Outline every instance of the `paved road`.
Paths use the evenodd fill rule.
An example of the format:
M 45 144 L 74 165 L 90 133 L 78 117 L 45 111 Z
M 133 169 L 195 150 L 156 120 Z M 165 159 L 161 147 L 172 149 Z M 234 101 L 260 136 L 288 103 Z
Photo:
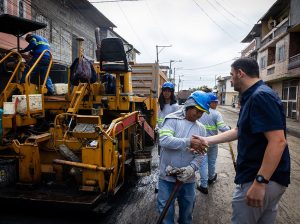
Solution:
M 152 172 L 150 176 L 141 178 L 133 188 L 127 189 L 118 198 L 115 203 L 116 205 L 108 214 L 104 215 L 93 216 L 89 214 L 69 213 L 55 211 L 50 208 L 42 211 L 32 210 L 26 211 L 18 209 L 17 204 L 13 211 L 0 211 L 0 224 L 5 223 L 13 224 L 18 223 L 70 223 L 74 224 L 79 223 L 132 224 L 151 224 L 156 222 L 158 215 L 155 207 L 156 197 L 154 193 L 155 182 L 157 181 L 158 163 L 158 157 L 155 147 L 153 151 Z M 220 144 L 217 164 L 218 180 L 213 186 L 209 188 L 209 195 L 204 195 L 197 191 L 197 198 L 194 211 L 194 224 L 225 224 L 230 223 L 231 211 L 231 198 L 234 186 L 233 182 L 234 176 L 234 171 L 228 144 Z M 300 146 L 299 148 L 300 139 L 292 136 L 288 135 L 288 139 L 292 161 L 292 175 L 291 173 L 292 182 L 280 202 L 277 220 L 277 224 L 296 224 L 300 223 L 300 208 L 299 204 L 300 198 L 299 190 L 300 184 Z M 237 118 L 237 114 L 232 112 L 220 109 L 224 117 L 225 122 L 234 128 Z M 233 142 L 234 149 L 236 149 L 236 142 Z

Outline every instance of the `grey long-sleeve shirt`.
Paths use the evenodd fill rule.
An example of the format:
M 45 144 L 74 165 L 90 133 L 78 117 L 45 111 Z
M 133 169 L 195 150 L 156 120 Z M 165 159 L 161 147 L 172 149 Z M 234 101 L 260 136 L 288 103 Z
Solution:
M 158 110 L 158 115 L 157 122 L 158 128 L 161 128 L 162 126 L 162 124 L 164 120 L 167 115 L 176 111 L 179 109 L 179 105 L 176 103 L 171 105 L 169 104 L 165 104 L 163 110 L 160 109 L 160 106 Z
M 230 130 L 230 127 L 226 125 L 224 121 L 220 112 L 214 109 L 209 109 L 210 114 L 204 113 L 202 116 L 198 121 L 205 126 L 206 132 L 207 132 L 207 136 L 217 135 L 218 133 L 218 131 L 224 132 Z
M 160 162 L 160 171 L 159 178 L 165 180 L 172 182 L 175 182 L 175 178 L 170 176 L 166 176 L 165 170 L 168 165 L 179 168 L 184 167 L 190 165 L 197 171 L 203 157 L 201 154 L 196 154 L 190 151 L 190 140 L 193 134 L 194 135 L 206 136 L 206 132 L 204 127 L 199 121 L 193 122 L 189 121 L 185 119 L 185 113 L 184 108 L 168 115 L 167 116 L 159 133 L 160 138 L 159 138 L 161 147 Z M 191 183 L 195 182 L 195 174 L 186 182 Z

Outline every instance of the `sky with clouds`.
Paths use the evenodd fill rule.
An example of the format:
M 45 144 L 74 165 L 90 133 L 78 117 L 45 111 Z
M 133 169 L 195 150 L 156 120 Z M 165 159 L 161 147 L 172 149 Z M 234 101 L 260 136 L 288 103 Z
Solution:
M 104 15 L 117 26 L 114 30 L 137 49 L 142 53 L 137 56 L 137 62 L 144 62 L 151 63 L 156 61 L 156 45 L 161 46 L 165 46 L 172 45 L 172 47 L 159 47 L 159 61 L 161 65 L 170 65 L 170 60 L 181 61 L 172 63 L 172 67 L 176 69 L 176 85 L 178 82 L 178 75 L 180 75 L 182 81 L 180 89 L 186 89 L 204 85 L 213 87 L 215 83 L 215 77 L 229 75 L 230 66 L 234 58 L 240 57 L 240 53 L 247 45 L 241 43 L 241 40 L 249 33 L 253 26 L 267 11 L 277 0 L 253 0 L 249 1 L 245 0 L 156 0 L 120 1 L 116 2 L 101 0 L 92 0 L 89 2 L 104 2 L 102 3 L 92 3 Z

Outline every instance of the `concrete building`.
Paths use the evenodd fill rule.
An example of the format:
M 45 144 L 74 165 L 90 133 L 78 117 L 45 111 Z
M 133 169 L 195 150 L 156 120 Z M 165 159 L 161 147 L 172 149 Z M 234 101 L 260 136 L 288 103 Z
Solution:
M 86 0 L 50 0 L 46 1 L 40 0 L 0 0 L 0 13 L 4 13 L 14 15 L 47 24 L 47 28 L 39 30 L 33 33 L 46 37 L 49 41 L 54 61 L 54 64 L 52 68 L 51 77 L 54 82 L 66 82 L 60 78 L 65 76 L 67 69 L 78 55 L 78 43 L 76 39 L 78 37 L 83 37 L 85 40 L 83 44 L 84 50 L 84 55 L 91 60 L 96 60 L 96 55 L 95 50 L 97 49 L 95 37 L 95 30 L 98 26 L 100 29 L 100 39 L 111 37 L 118 37 L 122 39 L 125 45 L 129 43 L 112 30 L 116 26 L 90 3 Z M 5 49 L 10 49 L 16 46 L 16 42 L 11 35 L 7 35 L 0 33 L 0 48 Z M 128 60 L 135 62 L 138 51 L 135 48 L 128 57 Z M 21 49 L 28 45 L 23 38 L 21 38 Z
M 232 84 L 230 80 L 231 78 L 231 76 L 227 76 L 223 77 L 220 76 L 216 78 L 217 82 L 217 93 L 219 101 L 219 104 L 224 105 L 232 105 L 234 102 L 236 106 L 237 104 L 238 106 L 238 92 L 235 91 Z
M 277 0 L 270 8 L 259 20 L 259 23 L 254 26 L 254 27 L 243 41 L 246 40 L 250 43 L 249 48 L 242 52 L 242 56 L 249 56 L 256 57 L 260 67 L 260 77 L 273 89 L 274 89 L 282 100 L 285 108 L 286 116 L 293 119 L 300 120 L 300 94 L 299 92 L 300 82 L 300 7 L 299 0 Z M 254 50 L 250 52 L 250 50 L 253 46 L 252 40 L 259 43 Z M 256 26 L 257 30 L 253 30 Z

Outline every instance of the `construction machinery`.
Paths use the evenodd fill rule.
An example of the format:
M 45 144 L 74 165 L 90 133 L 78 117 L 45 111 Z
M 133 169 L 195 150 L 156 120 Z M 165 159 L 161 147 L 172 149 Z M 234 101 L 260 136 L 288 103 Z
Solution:
M 16 54 L 19 60 L 10 78 L 1 94 L 2 120 L 0 128 L 1 139 L 0 162 L 0 198 L 9 201 L 35 201 L 45 203 L 91 209 L 101 209 L 101 202 L 105 202 L 116 194 L 127 181 L 135 175 L 139 176 L 149 174 L 151 167 L 151 150 L 145 148 L 146 144 L 152 145 L 154 141 L 154 129 L 157 117 L 157 97 L 159 93 L 159 86 L 168 79 L 160 70 L 157 64 L 135 64 L 129 65 L 122 40 L 118 38 L 110 38 L 104 39 L 99 43 L 100 38 L 96 36 L 98 51 L 98 62 L 94 63 L 97 78 L 95 83 L 85 82 L 79 82 L 77 86 L 71 85 L 72 75 L 69 70 L 68 77 L 68 84 L 63 85 L 66 89 L 65 93 L 57 96 L 46 96 L 45 81 L 49 74 L 52 61 L 52 55 L 46 78 L 33 84 L 30 77 L 32 71 L 42 56 L 37 61 L 29 71 L 23 84 L 18 83 L 21 71 L 19 63 L 21 55 L 17 52 L 10 52 L 6 55 Z M 115 78 L 115 93 L 108 92 L 100 78 L 108 74 Z M 78 61 L 83 60 L 82 43 L 83 39 L 79 38 L 79 54 Z M 1 64 L 9 56 L 5 56 L 0 62 Z

